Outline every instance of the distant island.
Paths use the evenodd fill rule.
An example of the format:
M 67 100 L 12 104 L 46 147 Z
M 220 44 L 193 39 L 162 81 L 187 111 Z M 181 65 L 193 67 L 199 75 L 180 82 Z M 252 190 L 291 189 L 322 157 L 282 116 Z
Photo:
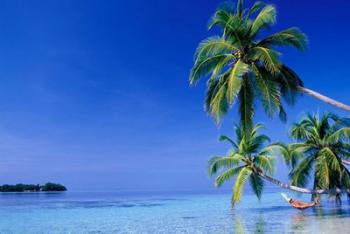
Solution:
M 15 185 L 11 185 L 5 184 L 1 186 L 0 187 L 0 192 L 52 192 L 63 191 L 67 191 L 66 187 L 60 184 L 52 183 L 51 184 L 50 182 L 43 185 L 36 184 L 24 184 L 20 183 Z

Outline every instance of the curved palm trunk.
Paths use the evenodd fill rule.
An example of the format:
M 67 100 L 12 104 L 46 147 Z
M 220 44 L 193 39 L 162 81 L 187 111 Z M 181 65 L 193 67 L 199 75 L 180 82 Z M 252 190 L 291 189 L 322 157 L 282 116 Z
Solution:
M 343 159 L 342 162 L 344 165 L 350 166 L 350 161 L 346 160 Z
M 301 92 L 307 94 L 324 102 L 331 105 L 344 110 L 350 112 L 350 106 L 343 103 L 337 101 L 321 94 L 317 92 L 307 88 L 299 86 L 298 88 L 300 91 Z
M 287 184 L 282 182 L 267 175 L 263 173 L 259 173 L 259 176 L 265 180 L 270 182 L 282 188 L 291 190 L 295 192 L 310 194 L 333 194 L 346 193 L 350 193 L 350 189 L 328 189 L 330 190 L 324 189 L 311 189 L 303 188 Z

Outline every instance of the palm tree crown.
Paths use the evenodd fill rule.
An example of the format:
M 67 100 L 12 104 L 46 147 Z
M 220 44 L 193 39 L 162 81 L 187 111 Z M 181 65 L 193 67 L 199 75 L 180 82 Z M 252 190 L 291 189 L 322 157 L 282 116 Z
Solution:
M 226 136 L 221 136 L 220 139 L 229 142 L 232 148 L 227 155 L 214 157 L 209 160 L 208 167 L 209 175 L 219 174 L 215 180 L 215 185 L 220 186 L 225 182 L 234 177 L 236 177 L 231 200 L 233 205 L 237 202 L 239 202 L 241 198 L 244 185 L 248 179 L 252 189 L 258 198 L 260 199 L 264 184 L 260 175 L 264 173 L 273 174 L 274 168 L 274 156 L 273 158 L 274 148 L 279 145 L 274 144 L 266 146 L 264 145 L 271 140 L 265 135 L 258 134 L 258 130 L 263 126 L 258 124 L 254 126 L 250 132 L 244 131 L 242 126 L 237 126 L 236 131 L 236 141 Z
M 302 51 L 306 48 L 307 40 L 305 35 L 297 28 L 289 28 L 271 35 L 264 38 L 259 37 L 264 30 L 276 23 L 276 11 L 274 7 L 257 1 L 250 9 L 243 9 L 243 0 L 239 0 L 236 9 L 227 4 L 217 9 L 209 24 L 209 29 L 217 26 L 222 29 L 222 35 L 208 38 L 200 43 L 195 54 L 195 62 L 190 75 L 190 84 L 196 84 L 201 78 L 208 77 L 205 107 L 209 111 L 218 122 L 233 103 L 238 99 L 241 124 L 245 127 L 252 127 L 254 112 L 254 104 L 259 97 L 266 113 L 271 117 L 278 111 L 282 120 L 286 118 L 282 103 L 282 98 L 289 104 L 293 104 L 298 87 L 302 86 L 302 82 L 294 71 L 281 62 L 279 52 L 275 50 L 275 46 L 290 46 Z
M 299 142 L 290 145 L 291 152 L 299 159 L 296 165 L 292 170 L 290 174 L 293 185 L 301 186 L 305 186 L 308 182 L 311 173 L 313 173 L 314 185 L 314 189 L 339 189 L 350 188 L 350 173 L 341 161 L 350 157 L 350 125 L 349 119 L 343 119 L 331 113 L 328 113 L 320 117 L 316 115 L 309 114 L 298 123 L 294 124 L 291 129 L 291 137 Z

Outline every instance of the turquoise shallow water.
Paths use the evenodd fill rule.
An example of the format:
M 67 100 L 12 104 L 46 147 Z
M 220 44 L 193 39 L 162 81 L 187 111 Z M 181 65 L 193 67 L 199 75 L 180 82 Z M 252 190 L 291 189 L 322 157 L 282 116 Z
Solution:
M 347 233 L 350 228 L 350 207 L 345 199 L 342 207 L 331 203 L 324 202 L 322 206 L 315 209 L 310 209 L 303 212 L 293 209 L 282 199 L 279 193 L 265 193 L 260 203 L 253 195 L 245 194 L 242 203 L 233 209 L 230 208 L 230 195 L 202 195 L 195 194 L 180 195 L 176 194 L 154 195 L 132 195 L 112 193 L 82 193 L 66 192 L 68 193 L 36 194 L 32 193 L 26 194 L 0 194 L 0 233 L 151 233 L 284 233 Z

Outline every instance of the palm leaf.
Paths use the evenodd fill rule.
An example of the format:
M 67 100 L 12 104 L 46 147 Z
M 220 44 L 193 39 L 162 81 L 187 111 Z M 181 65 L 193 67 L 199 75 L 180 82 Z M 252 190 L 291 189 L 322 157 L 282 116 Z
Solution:
M 237 154 L 234 154 L 230 156 L 222 156 L 212 157 L 208 162 L 208 174 L 211 176 L 217 173 L 220 169 L 225 168 L 229 168 L 233 166 L 237 166 L 240 162 L 242 158 L 243 157 Z
M 225 28 L 229 20 L 233 15 L 233 5 L 228 3 L 224 3 L 226 4 L 221 4 L 218 8 L 215 13 L 209 21 L 208 25 L 208 29 L 210 29 L 215 26 L 220 26 L 223 28 Z
M 253 36 L 254 36 L 264 27 L 270 26 L 276 22 L 276 9 L 271 5 L 266 5 L 261 11 L 253 22 L 250 35 Z
M 318 159 L 316 162 L 315 177 L 316 181 L 315 186 L 317 186 L 319 188 L 325 189 L 329 189 L 330 181 L 330 169 L 328 164 L 327 157 L 324 155 L 320 155 Z
M 256 62 L 260 62 L 264 65 L 267 70 L 273 74 L 277 74 L 280 70 L 280 67 L 279 54 L 275 51 L 271 49 L 264 47 L 263 47 L 258 46 L 254 47 L 250 50 L 248 55 L 250 59 Z
M 280 109 L 281 103 L 281 95 L 280 88 L 279 84 L 271 79 L 269 79 L 269 75 L 265 72 L 263 71 L 259 71 L 258 67 L 255 64 L 253 67 L 256 78 L 258 90 L 262 98 L 261 101 L 263 105 L 265 112 L 270 116 L 268 117 L 272 117 L 275 112 Z
M 249 68 L 247 64 L 244 63 L 240 60 L 238 60 L 235 64 L 229 75 L 228 83 L 227 98 L 229 103 L 232 104 L 234 99 L 237 95 L 239 93 L 241 86 L 241 77 L 247 72 Z
M 312 157 L 308 157 L 300 161 L 300 163 L 291 171 L 289 175 L 292 180 L 292 185 L 300 186 L 304 186 L 303 187 L 307 184 L 308 180 L 310 177 L 310 175 L 312 168 L 313 161 L 315 160 L 315 156 L 310 156 Z
M 216 187 L 220 187 L 223 183 L 227 181 L 239 173 L 244 167 L 245 166 L 239 166 L 241 167 L 237 167 L 231 168 L 225 171 L 218 176 L 215 181 L 215 185 Z
M 236 179 L 236 181 L 234 185 L 232 198 L 231 200 L 232 206 L 236 203 L 240 201 L 243 191 L 244 185 L 246 182 L 248 178 L 251 173 L 251 171 L 249 168 L 245 167 L 239 172 L 239 173 Z
M 267 174 L 272 175 L 274 173 L 275 165 L 275 160 L 272 158 L 268 156 L 263 153 L 259 153 L 259 154 L 254 160 L 255 165 L 259 168 L 261 168 L 265 171 L 263 172 L 267 172 Z
M 210 37 L 201 42 L 197 48 L 195 55 L 195 59 L 201 59 L 217 55 L 226 54 L 227 54 L 237 49 L 236 45 L 231 43 L 227 41 L 223 38 L 222 37 L 214 36 L 215 37 Z
M 217 123 L 219 123 L 223 115 L 227 113 L 229 106 L 229 104 L 226 97 L 227 96 L 227 92 L 228 86 L 227 82 L 229 78 L 229 74 L 225 74 L 220 80 L 217 85 L 216 88 L 211 95 L 211 99 L 209 101 L 209 109 L 210 113 L 215 119 Z
M 243 0 L 238 0 L 236 14 L 240 17 L 242 17 L 243 11 Z
M 260 201 L 262 193 L 264 185 L 264 183 L 262 179 L 257 175 L 255 174 L 251 174 L 249 178 L 250 184 L 252 189 L 254 193 Z
M 236 148 L 237 150 L 238 146 L 234 140 L 233 140 L 227 136 L 225 135 L 221 135 L 219 139 L 221 141 L 228 141 L 232 146 L 232 148 L 233 146 L 235 150 Z
M 197 60 L 194 65 L 191 71 L 190 78 L 190 83 L 193 84 L 197 83 L 199 79 L 200 79 L 210 74 L 216 68 L 218 64 L 224 61 L 227 62 L 234 57 L 233 56 L 232 54 L 219 54 L 221 55 L 217 55 L 210 57 L 209 57 L 202 59 Z
M 336 171 L 340 172 L 342 167 L 342 164 L 340 160 L 337 156 L 329 147 L 326 147 L 319 151 L 319 155 L 324 157 L 326 160 L 329 166 L 332 170 L 333 172 Z
M 297 96 L 300 95 L 299 88 L 299 87 L 303 87 L 303 83 L 302 81 L 296 73 L 291 69 L 285 65 L 281 65 L 280 68 L 280 72 L 277 81 L 280 85 L 281 91 L 282 96 L 286 102 L 290 105 L 294 105 Z
M 300 158 L 301 154 L 296 153 L 295 151 L 293 152 L 289 146 L 285 144 L 280 142 L 278 142 L 271 144 L 264 148 L 263 152 L 274 152 L 271 154 L 281 154 L 287 166 L 294 168 L 297 163 L 298 159 Z
M 334 144 L 340 141 L 349 141 L 350 139 L 350 127 L 346 127 L 338 130 L 333 133 L 328 137 L 328 141 Z
M 307 38 L 305 34 L 301 32 L 298 28 L 291 28 L 287 29 L 269 36 L 258 43 L 258 46 L 266 47 L 279 46 L 292 46 L 299 50 L 303 51 L 306 49 L 307 45 Z
M 262 2 L 257 1 L 257 2 L 254 3 L 254 4 L 249 10 L 246 15 L 246 20 L 247 20 L 256 12 L 262 9 L 266 4 Z

